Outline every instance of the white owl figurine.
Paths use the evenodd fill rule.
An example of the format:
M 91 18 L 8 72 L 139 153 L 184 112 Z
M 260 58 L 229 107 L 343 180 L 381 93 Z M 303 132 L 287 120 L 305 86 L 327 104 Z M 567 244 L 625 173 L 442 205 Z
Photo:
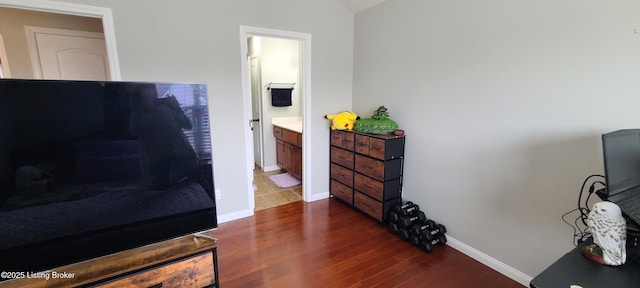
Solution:
M 593 238 L 593 242 L 602 250 L 602 260 L 605 264 L 615 266 L 624 264 L 626 260 L 626 222 L 622 215 L 619 206 L 613 203 L 604 201 L 605 202 L 598 202 L 593 205 L 593 209 L 589 212 L 587 223 Z M 592 254 L 600 254 L 593 252 L 592 248 Z

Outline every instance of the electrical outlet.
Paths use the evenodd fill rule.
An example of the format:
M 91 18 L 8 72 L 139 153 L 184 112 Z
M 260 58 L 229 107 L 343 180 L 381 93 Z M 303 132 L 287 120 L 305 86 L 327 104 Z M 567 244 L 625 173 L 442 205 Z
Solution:
M 216 200 L 220 200 L 221 198 L 221 193 L 220 189 L 215 189 L 215 196 Z

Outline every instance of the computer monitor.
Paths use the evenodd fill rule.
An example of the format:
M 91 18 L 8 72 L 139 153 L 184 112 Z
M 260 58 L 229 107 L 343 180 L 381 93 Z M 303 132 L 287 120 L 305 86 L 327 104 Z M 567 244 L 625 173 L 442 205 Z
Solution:
M 603 154 L 607 192 L 606 195 L 610 197 L 640 185 L 640 129 L 624 129 L 607 133 L 602 135 Z

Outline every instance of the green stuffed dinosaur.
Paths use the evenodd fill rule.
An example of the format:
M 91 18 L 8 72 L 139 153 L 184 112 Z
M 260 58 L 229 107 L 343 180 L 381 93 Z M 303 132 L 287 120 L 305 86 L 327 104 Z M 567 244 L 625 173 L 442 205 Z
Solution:
M 398 125 L 396 122 L 389 118 L 389 114 L 387 108 L 381 105 L 373 114 L 371 118 L 363 118 L 357 121 L 354 126 L 353 130 L 358 132 L 376 134 L 390 134 L 397 130 L 398 130 Z

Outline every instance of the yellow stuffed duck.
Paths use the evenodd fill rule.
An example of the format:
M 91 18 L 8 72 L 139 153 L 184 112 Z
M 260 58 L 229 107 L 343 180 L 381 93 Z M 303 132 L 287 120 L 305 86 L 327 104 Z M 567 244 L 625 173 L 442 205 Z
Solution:
M 325 115 L 325 119 L 332 120 L 331 130 L 353 130 L 354 124 L 360 117 L 355 114 L 354 112 L 350 111 L 343 111 L 335 114 L 329 114 Z

